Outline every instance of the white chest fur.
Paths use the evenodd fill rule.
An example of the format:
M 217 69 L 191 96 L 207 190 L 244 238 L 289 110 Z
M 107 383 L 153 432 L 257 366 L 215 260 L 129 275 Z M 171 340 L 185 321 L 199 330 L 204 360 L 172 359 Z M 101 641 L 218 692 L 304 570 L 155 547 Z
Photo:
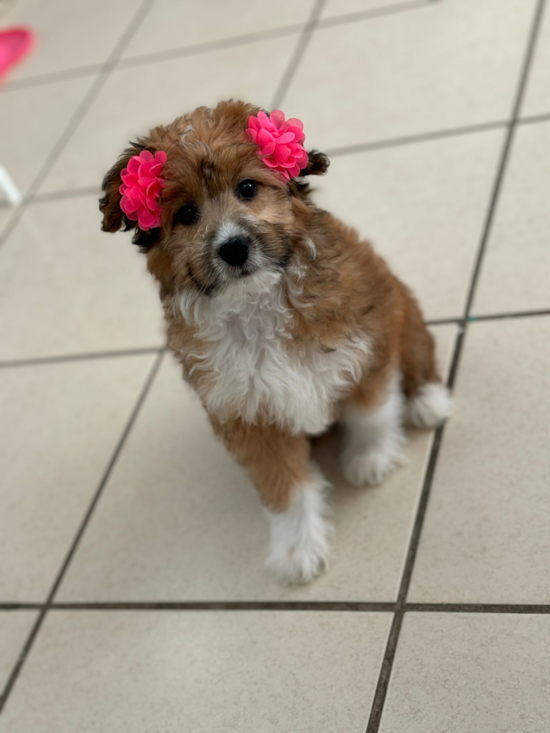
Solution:
M 336 350 L 325 353 L 316 346 L 307 347 L 300 355 L 290 347 L 289 325 L 294 317 L 285 302 L 278 275 L 264 276 L 260 289 L 253 291 L 248 285 L 223 296 L 209 300 L 184 294 L 181 298 L 181 309 L 186 320 L 197 327 L 197 334 L 204 344 L 196 370 L 208 370 L 209 379 L 199 380 L 198 390 L 209 412 L 222 421 L 239 417 L 247 422 L 254 422 L 260 417 L 296 433 L 321 433 L 333 420 L 333 407 L 346 388 L 360 377 L 370 350 L 367 338 L 344 342 Z

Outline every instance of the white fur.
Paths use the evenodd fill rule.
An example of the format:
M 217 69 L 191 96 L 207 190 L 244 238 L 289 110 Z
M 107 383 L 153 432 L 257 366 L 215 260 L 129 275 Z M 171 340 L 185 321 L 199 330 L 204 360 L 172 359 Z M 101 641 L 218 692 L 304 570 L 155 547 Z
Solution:
M 448 389 L 441 382 L 431 382 L 423 385 L 414 396 L 408 401 L 406 411 L 406 419 L 409 424 L 420 427 L 437 427 L 450 416 L 452 409 L 452 400 Z
M 218 247 L 228 240 L 238 236 L 246 235 L 246 231 L 236 223 L 230 220 L 222 222 L 218 229 L 213 243 Z
M 380 483 L 389 473 L 403 462 L 403 448 L 405 440 L 402 424 L 404 407 L 404 400 L 399 376 L 395 375 L 388 387 L 385 399 L 378 407 L 368 410 L 350 406 L 343 410 L 343 420 L 345 427 L 345 442 L 342 457 L 342 470 L 349 483 L 358 486 L 369 484 L 375 485 Z
M 185 319 L 197 327 L 197 335 L 205 345 L 202 353 L 191 355 L 199 361 L 193 369 L 214 372 L 215 380 L 200 380 L 197 387 L 208 411 L 222 421 L 239 417 L 248 422 L 255 422 L 259 417 L 282 426 L 293 433 L 319 434 L 336 418 L 332 413 L 333 407 L 348 386 L 359 379 L 370 353 L 369 341 L 365 338 L 342 342 L 335 351 L 325 353 L 317 346 L 305 346 L 299 355 L 292 347 L 289 329 L 293 319 L 281 282 L 282 274 L 263 270 L 253 275 L 233 281 L 225 292 L 210 300 L 189 289 L 180 296 L 180 308 Z M 286 293 L 295 307 L 300 307 L 297 289 Z
M 331 526 L 327 520 L 327 508 L 324 497 L 328 485 L 317 471 L 311 481 L 297 485 L 294 489 L 291 504 L 287 510 L 279 513 L 267 511 L 270 528 L 270 547 L 267 565 L 281 581 L 289 584 L 309 583 L 328 566 L 329 544 L 328 540 L 332 531 Z

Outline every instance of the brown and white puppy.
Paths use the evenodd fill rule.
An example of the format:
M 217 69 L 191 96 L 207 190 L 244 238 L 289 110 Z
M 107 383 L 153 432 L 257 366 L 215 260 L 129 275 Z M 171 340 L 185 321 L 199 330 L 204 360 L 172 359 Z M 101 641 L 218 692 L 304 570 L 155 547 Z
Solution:
M 268 564 L 285 582 L 308 582 L 324 569 L 328 561 L 330 527 L 326 517 L 325 480 L 311 460 L 309 437 L 320 434 L 339 418 L 346 429 L 341 467 L 348 481 L 358 486 L 379 483 L 401 462 L 405 421 L 420 426 L 436 426 L 448 416 L 451 402 L 434 364 L 434 345 L 414 296 L 390 271 L 385 263 L 355 231 L 311 202 L 306 184 L 281 180 L 261 161 L 256 144 L 245 139 L 248 117 L 259 113 L 256 106 L 228 100 L 211 109 L 203 107 L 151 132 L 127 149 L 103 180 L 103 229 L 110 232 L 136 226 L 121 211 L 120 175 L 131 157 L 145 150 L 167 152 L 163 173 L 167 183 L 161 197 L 161 227 L 144 232 L 136 228 L 134 239 L 146 256 L 148 269 L 158 282 L 171 348 L 183 366 L 184 376 L 199 394 L 217 435 L 250 472 L 266 508 L 271 533 Z M 312 151 L 302 176 L 323 174 L 329 165 L 325 155 Z

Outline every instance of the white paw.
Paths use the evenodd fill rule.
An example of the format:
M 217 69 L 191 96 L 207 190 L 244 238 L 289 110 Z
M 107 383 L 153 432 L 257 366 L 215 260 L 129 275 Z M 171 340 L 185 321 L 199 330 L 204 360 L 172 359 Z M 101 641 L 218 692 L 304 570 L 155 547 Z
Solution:
M 431 382 L 423 385 L 413 397 L 408 401 L 406 409 L 406 419 L 408 423 L 414 426 L 428 428 L 437 427 L 450 416 L 452 409 L 452 400 L 449 391 L 446 386 L 439 382 Z
M 360 487 L 366 484 L 373 485 L 378 485 L 397 468 L 405 462 L 404 454 L 397 448 L 389 451 L 387 447 L 382 450 L 366 450 L 361 453 L 353 453 L 345 452 L 342 458 L 342 470 L 346 479 L 351 485 Z
M 290 506 L 283 512 L 267 512 L 270 525 L 270 548 L 267 563 L 268 568 L 285 584 L 302 584 L 310 582 L 328 567 L 329 537 L 331 533 L 331 526 L 326 517 L 327 510 L 324 499 L 326 484 L 322 476 L 316 474 L 313 480 L 300 485 L 295 488 Z
M 310 538 L 295 544 L 272 546 L 267 561 L 267 566 L 283 584 L 289 585 L 304 584 L 310 583 L 328 567 L 328 542 L 326 537 Z

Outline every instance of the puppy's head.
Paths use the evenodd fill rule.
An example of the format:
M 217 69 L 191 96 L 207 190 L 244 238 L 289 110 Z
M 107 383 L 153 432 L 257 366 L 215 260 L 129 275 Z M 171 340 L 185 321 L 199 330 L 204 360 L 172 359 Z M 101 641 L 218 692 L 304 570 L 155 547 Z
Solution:
M 250 141 L 245 134 L 250 116 L 258 114 L 258 108 L 241 102 L 227 101 L 212 109 L 202 107 L 164 127 L 158 127 L 126 149 L 103 181 L 105 194 L 100 202 L 105 232 L 136 228 L 133 240 L 148 255 L 148 268 L 166 290 L 181 292 L 188 287 L 207 297 L 213 297 L 227 290 L 260 280 L 265 273 L 283 273 L 292 256 L 297 207 L 304 197 L 305 185 L 280 179 L 260 158 L 257 144 Z M 160 198 L 161 218 L 160 227 L 142 231 L 121 210 L 121 173 L 131 158 L 145 150 L 155 153 L 161 149 L 168 157 L 161 173 L 166 183 Z M 329 163 L 325 155 L 313 151 L 309 156 L 309 164 L 299 175 L 323 174 Z

